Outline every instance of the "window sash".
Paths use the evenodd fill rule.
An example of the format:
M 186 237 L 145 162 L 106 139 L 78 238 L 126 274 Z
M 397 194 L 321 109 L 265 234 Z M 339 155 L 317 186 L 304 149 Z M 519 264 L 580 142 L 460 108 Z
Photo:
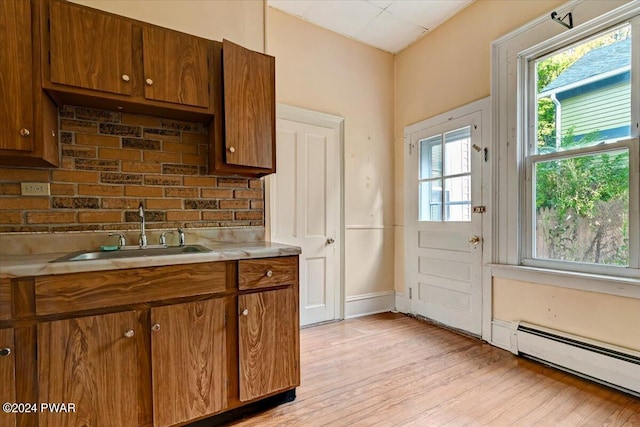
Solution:
M 632 138 L 612 143 L 553 153 L 526 156 L 525 165 L 525 186 L 524 221 L 521 233 L 524 247 L 522 249 L 521 265 L 527 266 L 576 271 L 597 274 L 606 274 L 622 276 L 640 277 L 640 228 L 640 210 L 638 203 L 640 189 L 639 156 L 640 138 Z M 560 160 L 591 155 L 603 154 L 628 149 L 629 158 L 629 266 L 622 266 L 536 258 L 534 253 L 536 233 L 536 209 L 534 197 L 535 191 L 534 169 L 536 164 L 552 160 Z

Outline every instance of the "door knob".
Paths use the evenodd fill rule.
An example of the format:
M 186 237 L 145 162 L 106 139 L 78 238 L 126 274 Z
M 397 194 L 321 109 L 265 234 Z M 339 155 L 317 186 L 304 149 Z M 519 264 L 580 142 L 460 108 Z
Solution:
M 133 330 L 128 330 L 124 333 L 124 337 L 129 338 L 130 338 L 134 337 L 135 333 Z
M 242 312 L 243 317 L 244 316 L 248 316 L 249 312 L 249 310 L 248 309 L 244 309 Z
M 473 244 L 476 245 L 481 241 L 480 237 L 476 235 L 470 237 L 468 241 Z
M 326 242 L 327 245 L 330 245 L 336 242 L 335 241 L 334 239 L 330 237 L 330 238 L 327 239 Z
M 160 329 L 160 324 L 158 323 L 156 323 L 152 325 L 151 330 L 154 331 L 159 331 Z
M 145 81 L 148 86 L 149 84 L 149 86 L 153 85 L 154 82 L 153 81 L 151 78 L 147 78 Z

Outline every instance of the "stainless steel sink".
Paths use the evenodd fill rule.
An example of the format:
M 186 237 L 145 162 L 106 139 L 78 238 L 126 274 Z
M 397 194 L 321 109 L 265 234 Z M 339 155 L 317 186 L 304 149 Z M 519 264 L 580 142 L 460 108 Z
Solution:
M 202 253 L 211 252 L 211 250 L 201 245 L 189 245 L 185 246 L 159 247 L 137 248 L 139 247 L 122 249 L 114 251 L 86 251 L 71 253 L 50 262 L 63 262 L 93 260 L 104 260 L 143 257 L 165 255 L 172 255 Z

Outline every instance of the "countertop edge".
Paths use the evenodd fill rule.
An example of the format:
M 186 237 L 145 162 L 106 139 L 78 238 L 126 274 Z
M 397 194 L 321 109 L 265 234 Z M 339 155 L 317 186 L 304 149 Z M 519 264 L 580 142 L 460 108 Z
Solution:
M 301 247 L 262 241 L 249 243 L 221 243 L 214 246 L 207 246 L 212 252 L 171 255 L 136 257 L 121 259 L 75 261 L 51 263 L 50 262 L 67 254 L 59 253 L 2 256 L 0 260 L 0 279 L 12 279 L 22 277 L 33 277 L 51 275 L 70 274 L 84 272 L 167 266 L 234 260 L 251 259 L 300 255 Z

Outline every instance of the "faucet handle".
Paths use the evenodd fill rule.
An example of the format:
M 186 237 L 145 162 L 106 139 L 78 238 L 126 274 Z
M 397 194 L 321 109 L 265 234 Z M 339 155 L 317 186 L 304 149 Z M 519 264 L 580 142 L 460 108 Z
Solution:
M 179 246 L 185 246 L 185 236 L 184 231 L 182 228 L 178 228 L 177 230 L 178 234 Z
M 126 240 L 124 234 L 120 233 L 109 233 L 109 236 L 119 236 L 118 242 L 118 246 L 121 247 L 127 246 L 126 245 Z
M 159 240 L 159 244 L 167 247 L 166 234 L 172 234 L 175 232 L 171 231 L 165 231 L 160 234 Z

